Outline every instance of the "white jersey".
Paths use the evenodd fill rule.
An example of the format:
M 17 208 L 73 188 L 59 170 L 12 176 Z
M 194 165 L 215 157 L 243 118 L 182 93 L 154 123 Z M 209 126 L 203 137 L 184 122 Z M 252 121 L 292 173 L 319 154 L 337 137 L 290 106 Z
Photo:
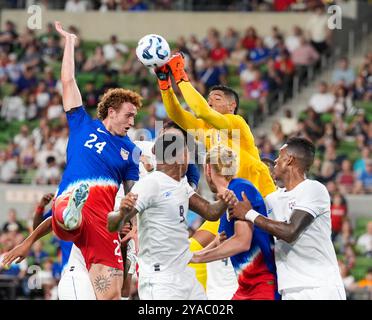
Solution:
M 155 171 L 140 179 L 133 187 L 131 192 L 139 195 L 135 207 L 139 213 L 138 218 L 139 250 L 138 254 L 139 272 L 141 276 L 150 275 L 155 273 L 185 268 L 191 259 L 192 254 L 189 248 L 188 231 L 186 219 L 186 215 L 189 207 L 189 199 L 195 192 L 189 185 L 185 176 L 181 181 L 177 181 L 165 174 L 159 171 Z
M 238 284 L 237 277 L 229 257 L 224 259 L 211 262 L 206 264 L 207 268 L 207 282 L 206 289 L 207 295 L 209 300 L 231 300 L 238 288 Z
M 335 252 L 331 239 L 330 198 L 327 190 L 323 184 L 313 180 L 306 179 L 290 191 L 286 191 L 284 187 L 270 194 L 266 198 L 268 213 L 274 220 L 288 222 L 294 209 L 305 211 L 313 216 L 314 220 L 304 231 L 295 242 L 289 244 L 283 240 L 275 239 L 275 260 L 277 269 L 278 283 L 278 288 L 280 292 L 285 289 L 303 287 L 308 287 L 343 286 Z

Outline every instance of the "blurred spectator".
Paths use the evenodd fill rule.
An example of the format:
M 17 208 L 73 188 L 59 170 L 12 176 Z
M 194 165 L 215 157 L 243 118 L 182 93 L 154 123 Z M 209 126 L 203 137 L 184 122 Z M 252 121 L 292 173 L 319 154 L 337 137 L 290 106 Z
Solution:
M 66 12 L 75 13 L 79 13 L 86 12 L 88 7 L 88 5 L 87 1 L 81 0 L 68 0 L 65 5 L 65 10 Z
M 37 172 L 36 175 L 36 183 L 41 184 L 50 184 L 54 185 L 58 184 L 60 179 L 61 173 L 59 168 L 56 162 L 56 158 L 53 156 L 49 156 L 46 160 L 46 167 L 39 167 Z
M 243 37 L 242 42 L 244 48 L 250 50 L 254 49 L 256 47 L 256 43 L 258 38 L 256 30 L 251 26 L 247 28 Z
M 42 264 L 42 268 L 37 274 L 43 290 L 44 298 L 46 300 L 57 300 L 57 293 L 56 280 L 53 276 L 53 260 L 50 258 L 44 260 Z
M 282 127 L 279 121 L 274 121 L 272 125 L 272 131 L 269 135 L 268 137 L 271 144 L 275 149 L 275 150 L 279 150 L 283 145 L 285 143 L 286 137 L 282 129 Z
M 348 88 L 350 86 L 354 83 L 355 79 L 355 73 L 353 68 L 349 67 L 349 63 L 348 59 L 345 57 L 341 59 L 340 60 L 337 68 L 335 68 L 332 74 L 332 82 L 335 84 L 339 84 L 340 82 L 344 82 Z
M 62 100 L 59 94 L 55 94 L 52 98 L 48 107 L 47 108 L 46 112 L 46 116 L 48 120 L 53 120 L 59 118 L 64 112 L 62 104 Z
M 323 6 L 319 6 L 315 8 L 314 12 L 309 19 L 306 25 L 306 30 L 309 35 L 309 39 L 311 40 L 311 43 L 317 51 L 321 54 L 325 53 L 328 48 L 328 43 L 330 36 L 330 30 L 328 27 L 328 16 L 325 12 Z
M 232 52 L 236 47 L 239 42 L 239 35 L 237 31 L 232 27 L 228 27 L 223 37 L 222 38 L 222 46 L 228 50 L 228 52 Z
M 306 110 L 306 118 L 304 121 L 304 130 L 306 134 L 310 139 L 310 140 L 315 141 L 320 138 L 323 134 L 323 128 L 321 124 L 320 115 L 311 107 Z
M 117 51 L 118 51 L 124 54 L 129 52 L 127 51 L 129 51 L 127 46 L 121 43 L 119 43 L 116 35 L 112 35 L 110 38 L 110 42 L 106 44 L 103 46 L 103 50 L 104 56 L 107 61 L 111 61 L 115 59 L 116 57 Z
M 363 147 L 362 151 L 361 152 L 361 157 L 359 158 L 354 162 L 353 169 L 357 177 L 359 177 L 362 173 L 366 171 L 366 165 L 367 163 L 370 159 L 370 149 L 367 147 Z
M 2 227 L 2 231 L 5 232 L 20 232 L 24 231 L 24 228 L 20 222 L 17 218 L 17 213 L 15 209 L 11 208 L 10 210 L 9 208 L 7 222 L 4 223 Z
M 138 0 L 132 0 L 128 1 L 128 10 L 131 11 L 146 11 L 148 10 L 148 6 L 147 5 L 144 1 Z M 126 2 L 122 0 L 122 4 L 124 2 Z
M 54 150 L 54 146 L 52 142 L 51 141 L 47 141 L 43 146 L 41 150 L 37 153 L 36 159 L 36 163 L 39 169 L 40 168 L 45 168 L 47 163 L 47 159 L 50 157 L 53 157 L 54 159 L 58 159 L 58 153 Z
M 207 58 L 204 63 L 204 65 L 202 69 L 198 74 L 199 82 L 199 90 L 200 90 L 202 94 L 206 94 L 209 90 L 212 87 L 216 85 L 225 84 L 226 82 L 226 71 L 221 67 L 216 64 L 211 58 Z
M 350 247 L 348 250 L 348 246 L 353 246 L 355 243 L 355 239 L 353 235 L 353 229 L 351 223 L 349 219 L 343 219 L 341 231 L 342 232 L 338 233 L 334 240 L 334 245 L 336 249 L 339 254 L 344 254 L 344 256 L 349 249 L 349 255 L 350 253 Z
M 303 38 L 303 30 L 297 25 L 295 25 L 292 30 L 293 34 L 292 35 L 288 35 L 285 39 L 285 44 L 289 52 L 291 53 L 300 47 L 302 38 Z
M 298 120 L 296 118 L 292 116 L 292 114 L 291 110 L 287 109 L 286 111 L 285 109 L 284 117 L 281 117 L 279 121 L 284 135 L 288 136 L 295 132 L 298 124 Z
M 271 29 L 271 34 L 264 37 L 264 46 L 270 49 L 274 48 L 277 45 L 278 39 L 282 37 L 282 35 L 278 27 L 279 26 L 273 26 Z
M 358 239 L 357 241 L 357 245 L 360 250 L 362 254 L 368 257 L 372 258 L 372 221 L 369 221 L 366 226 L 366 233 L 362 234 Z
M 25 149 L 29 144 L 31 139 L 30 134 L 29 127 L 25 124 L 20 127 L 20 131 L 14 138 L 14 142 L 20 149 L 21 150 Z
M 0 179 L 2 182 L 9 183 L 13 183 L 17 182 L 18 160 L 18 159 L 16 154 L 12 153 L 12 149 L 11 151 L 12 146 L 11 145 L 4 151 L 0 151 Z
M 9 96 L 6 96 L 3 100 L 3 104 L 1 108 L 1 118 L 5 119 L 5 121 L 9 123 L 13 120 L 24 121 L 26 118 L 26 107 L 24 101 L 19 93 L 21 93 L 15 88 L 13 88 L 12 91 Z
M 258 65 L 262 64 L 266 62 L 270 55 L 270 50 L 266 47 L 265 47 L 262 39 L 261 38 L 257 38 L 256 42 L 255 47 L 251 49 L 249 55 L 250 59 L 254 64 Z
M 332 236 L 332 240 L 334 240 L 337 235 L 341 232 L 342 228 L 343 222 L 347 216 L 347 206 L 345 202 L 344 202 L 341 194 L 340 193 L 336 193 L 332 195 L 331 202 L 331 218 Z
M 357 285 L 354 278 L 350 273 L 350 269 L 347 267 L 345 263 L 340 260 L 338 260 L 340 272 L 343 282 L 344 285 L 346 290 L 347 296 L 349 296 L 349 293 L 353 291 L 357 288 Z
M 302 68 L 311 66 L 315 64 L 319 59 L 319 55 L 315 49 L 309 44 L 305 37 L 301 37 L 299 46 L 291 52 L 291 58 L 294 64 L 298 67 Z
M 86 83 L 86 84 L 82 94 L 84 104 L 89 110 L 90 108 L 94 109 L 96 108 L 99 100 L 99 93 L 95 86 L 94 82 L 90 81 Z
M 26 89 L 29 90 L 36 88 L 37 84 L 37 79 L 35 73 L 35 69 L 31 67 L 27 67 L 24 72 L 18 80 L 17 83 L 16 82 L 18 92 L 21 92 Z
M 247 84 L 248 84 L 254 81 L 255 79 L 255 73 L 258 71 L 254 64 L 254 63 L 249 60 L 245 62 L 243 66 L 243 70 L 240 73 L 240 83 L 243 91 Z
M 88 72 L 98 72 L 103 71 L 106 65 L 106 60 L 104 56 L 102 47 L 101 46 L 97 46 L 93 55 L 88 58 L 83 67 L 83 71 Z
M 262 113 L 266 112 L 266 100 L 268 95 L 268 91 L 269 89 L 267 81 L 263 80 L 261 74 L 260 70 L 255 70 L 254 73 L 254 80 L 250 82 L 245 84 L 244 89 L 243 95 L 245 99 L 252 100 L 256 100 L 258 103 L 260 107 L 259 109 Z
M 262 150 L 260 156 L 262 158 L 270 159 L 271 160 L 275 160 L 276 158 L 276 152 L 275 152 L 273 147 L 270 142 L 271 141 L 265 141 L 263 145 Z
M 351 193 L 353 189 L 355 181 L 355 176 L 353 171 L 351 162 L 347 159 L 346 159 L 342 161 L 341 170 L 341 172 L 337 175 L 336 180 L 337 183 L 339 188 L 342 193 Z
M 372 159 L 368 159 L 366 163 L 366 170 L 363 172 L 361 174 L 358 179 L 361 183 L 364 191 L 366 193 L 372 193 Z
M 359 288 L 364 288 L 370 290 L 372 290 L 372 268 L 371 268 L 369 269 L 368 269 L 367 273 L 364 279 L 361 280 L 357 283 Z
M 33 264 L 41 266 L 45 260 L 45 259 L 49 257 L 49 254 L 44 250 L 44 246 L 42 241 L 38 240 L 33 245 L 30 253 L 29 256 L 31 259 Z
M 319 91 L 311 96 L 309 103 L 309 106 L 313 108 L 315 112 L 319 113 L 323 113 L 327 112 L 331 109 L 334 104 L 335 100 L 335 96 L 328 90 L 328 84 L 324 81 L 319 84 Z
M 1 48 L 7 53 L 12 51 L 15 44 L 15 41 L 18 36 L 15 25 L 12 21 L 8 20 L 5 23 L 4 30 L 0 32 L 0 48 Z

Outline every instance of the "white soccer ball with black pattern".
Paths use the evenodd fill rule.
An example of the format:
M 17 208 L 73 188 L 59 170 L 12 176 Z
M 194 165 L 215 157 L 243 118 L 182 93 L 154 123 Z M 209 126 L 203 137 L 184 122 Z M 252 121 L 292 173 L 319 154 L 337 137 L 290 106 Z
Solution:
M 151 68 L 155 68 L 160 67 L 167 63 L 170 58 L 170 52 L 171 54 L 170 48 L 168 43 L 162 36 L 154 34 L 149 34 L 140 39 L 137 46 L 136 51 L 137 59 L 147 67 Z

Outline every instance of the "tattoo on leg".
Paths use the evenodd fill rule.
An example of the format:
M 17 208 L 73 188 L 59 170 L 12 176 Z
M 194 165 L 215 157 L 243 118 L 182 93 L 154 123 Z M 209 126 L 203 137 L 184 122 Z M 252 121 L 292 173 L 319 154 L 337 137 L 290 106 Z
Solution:
M 117 277 L 115 276 L 122 277 L 123 275 L 123 271 L 119 269 L 111 267 L 111 268 L 108 269 L 109 274 L 110 278 L 113 277 Z
M 110 277 L 102 276 L 104 275 L 99 275 L 94 281 L 94 285 L 96 290 L 100 293 L 104 293 L 110 288 L 111 282 L 109 278 Z

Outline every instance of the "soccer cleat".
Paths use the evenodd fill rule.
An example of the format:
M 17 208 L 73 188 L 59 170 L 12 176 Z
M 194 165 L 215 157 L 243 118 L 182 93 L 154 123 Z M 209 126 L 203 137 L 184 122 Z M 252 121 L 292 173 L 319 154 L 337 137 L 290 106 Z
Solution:
M 182 53 L 176 53 L 178 54 L 173 55 L 166 65 L 168 65 L 177 84 L 181 81 L 189 81 L 189 79 L 184 69 L 185 65 L 185 63 L 184 58 Z
M 75 188 L 71 195 L 67 206 L 63 212 L 63 217 L 64 225 L 67 230 L 73 230 L 78 228 L 81 222 L 82 216 L 82 209 L 88 198 L 89 194 L 89 185 L 86 183 L 82 183 L 77 187 Z
M 168 65 L 164 65 L 161 67 L 155 68 L 154 71 L 155 72 L 158 79 L 158 84 L 160 89 L 162 90 L 166 90 L 170 88 L 171 87 L 170 70 Z

